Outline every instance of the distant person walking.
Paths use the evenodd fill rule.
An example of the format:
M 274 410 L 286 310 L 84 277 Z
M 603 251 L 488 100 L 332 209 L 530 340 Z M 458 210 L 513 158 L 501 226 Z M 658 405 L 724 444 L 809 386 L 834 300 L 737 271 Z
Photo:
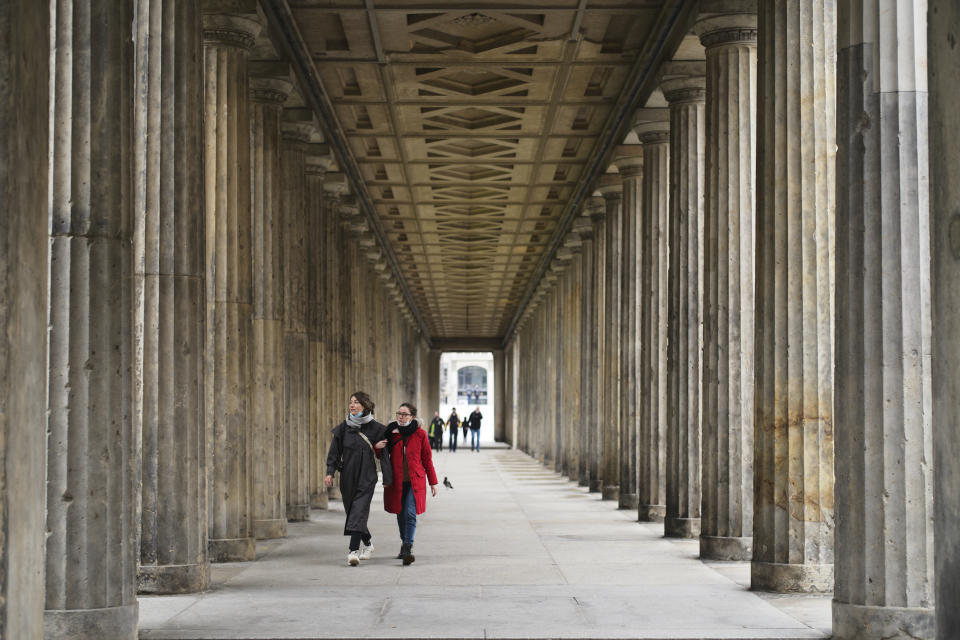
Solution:
M 432 495 L 436 496 L 438 482 L 426 431 L 422 429 L 416 416 L 417 410 L 412 403 L 402 403 L 396 412 L 397 420 L 387 425 L 390 458 L 394 481 L 384 488 L 384 507 L 387 512 L 396 514 L 402 545 L 398 556 L 405 566 L 414 562 L 413 547 L 417 524 L 417 516 L 426 510 L 426 482 L 429 482 Z
M 479 451 L 480 447 L 479 446 L 480 443 L 479 434 L 481 426 L 481 422 L 483 417 L 479 409 L 480 408 L 475 408 L 473 412 L 470 414 L 468 422 L 471 433 L 471 450 Z
M 448 419 L 447 424 L 449 431 L 449 451 L 456 452 L 457 448 L 458 434 L 458 429 L 460 425 L 460 421 L 455 409 L 454 407 Z
M 374 549 L 371 535 L 367 526 L 371 502 L 378 478 L 375 450 L 383 449 L 386 445 L 387 428 L 375 420 L 373 414 L 375 405 L 367 393 L 358 391 L 350 397 L 348 418 L 333 429 L 333 436 L 326 462 L 326 476 L 324 480 L 326 487 L 332 486 L 334 472 L 340 471 L 340 488 L 346 515 L 344 535 L 350 536 L 349 549 L 347 560 L 349 565 L 356 566 L 363 560 L 369 559 Z
M 461 423 L 462 431 L 462 436 L 465 444 L 467 440 L 468 422 L 468 417 L 470 416 L 465 416 Z
M 444 421 L 439 417 L 439 413 L 435 411 L 435 416 L 431 422 L 428 434 L 430 439 L 431 447 L 438 452 L 443 450 L 442 438 L 444 427 Z

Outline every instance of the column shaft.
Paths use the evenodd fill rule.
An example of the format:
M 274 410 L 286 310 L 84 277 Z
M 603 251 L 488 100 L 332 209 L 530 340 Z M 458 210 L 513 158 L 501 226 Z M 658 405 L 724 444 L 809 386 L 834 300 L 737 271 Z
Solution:
M 206 302 L 207 308 L 205 388 L 209 501 L 209 551 L 211 562 L 251 560 L 255 557 L 251 461 L 248 451 L 251 430 L 250 401 L 252 386 L 250 379 L 252 333 L 251 190 L 247 63 L 248 52 L 261 25 L 253 20 L 234 16 L 204 15 L 204 75 L 205 79 L 204 146 L 206 209 Z
M 134 347 L 133 418 L 142 442 L 142 481 L 138 589 L 145 593 L 180 593 L 204 590 L 210 581 L 207 554 L 207 503 L 203 397 L 204 295 L 204 235 L 202 141 L 202 68 L 199 1 L 193 0 L 165 3 L 154 0 L 138 0 L 136 29 L 135 158 L 133 245 L 134 281 Z
M 665 536 L 698 537 L 700 532 L 701 472 L 700 465 L 701 443 L 701 386 L 703 251 L 704 111 L 704 77 L 693 77 L 665 82 L 663 89 L 670 106 L 671 162 L 668 330 L 667 391 L 666 493 Z
M 607 394 L 605 390 L 604 375 L 606 358 L 603 348 L 606 331 L 606 275 L 605 271 L 606 255 L 606 207 L 601 198 L 595 198 L 588 204 L 594 227 L 594 263 L 592 267 L 594 277 L 595 309 L 592 321 L 595 328 L 589 348 L 594 355 L 591 364 L 591 375 L 598 383 L 595 387 L 593 406 L 593 414 L 596 426 L 588 444 L 590 492 L 602 492 L 603 482 L 603 456 L 604 420 Z
M 131 326 L 131 281 L 129 248 L 132 201 L 130 197 L 131 161 L 132 6 L 104 0 L 81 2 L 59 0 L 52 5 L 53 69 L 50 222 L 49 360 L 47 434 L 47 492 L 45 637 L 96 638 L 137 638 L 136 576 L 138 443 L 130 418 Z
M 700 552 L 702 558 L 745 561 L 752 559 L 753 499 L 754 341 L 754 261 L 756 98 L 756 15 L 739 15 L 706 20 L 698 25 L 707 58 L 704 289 L 704 338 L 702 396 L 703 449 L 702 454 L 702 510 Z
M 930 352 L 930 246 L 927 124 L 925 2 L 902 2 L 893 13 L 879 0 L 838 5 L 838 191 L 836 221 L 836 454 L 845 463 L 836 467 L 836 583 L 834 589 L 833 616 L 834 638 L 934 638 L 933 511 Z
M 37 635 L 43 624 L 44 580 L 45 457 L 46 451 L 47 311 L 49 242 L 47 225 L 49 113 L 50 101 L 47 79 L 50 72 L 50 4 L 31 0 L 14 0 L 0 5 L 0 77 L 6 91 L 0 104 L 0 200 L 5 206 L 0 218 L 0 322 L 0 460 L 3 482 L 0 492 L 0 571 L 0 635 L 7 638 L 26 638 Z
M 595 326 L 596 308 L 596 296 L 594 270 L 594 239 L 592 225 L 588 231 L 581 234 L 583 243 L 581 265 L 581 303 L 580 310 L 581 318 L 580 351 L 582 355 L 580 385 L 581 411 L 579 426 L 581 455 L 579 459 L 578 480 L 579 485 L 589 487 L 591 477 L 591 459 L 595 452 L 595 447 L 591 447 L 598 425 L 595 406 L 596 380 L 593 374 L 596 358 L 596 330 Z
M 752 588 L 779 591 L 829 591 L 833 585 L 833 331 L 835 159 L 835 3 L 831 0 L 786 0 L 776 3 L 760 3 L 758 21 L 758 96 L 763 96 L 758 109 L 758 200 L 756 226 L 756 330 L 754 553 L 752 568 Z
M 620 349 L 621 345 L 620 300 L 621 295 L 622 231 L 621 196 L 619 190 L 607 191 L 603 196 L 606 200 L 604 284 L 605 288 L 604 313 L 604 365 L 603 377 L 605 390 L 602 412 L 603 417 L 602 500 L 619 500 L 620 399 Z

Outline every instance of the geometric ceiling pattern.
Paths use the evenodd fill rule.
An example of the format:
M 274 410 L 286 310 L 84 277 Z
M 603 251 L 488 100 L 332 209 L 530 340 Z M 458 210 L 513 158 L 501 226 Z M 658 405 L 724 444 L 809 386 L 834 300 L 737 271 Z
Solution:
M 562 212 L 623 88 L 630 69 L 650 33 L 663 2 L 573 0 L 479 3 L 429 0 L 415 3 L 384 0 L 292 0 L 289 5 L 373 199 L 376 213 L 400 262 L 402 274 L 432 337 L 502 337 L 559 225 Z

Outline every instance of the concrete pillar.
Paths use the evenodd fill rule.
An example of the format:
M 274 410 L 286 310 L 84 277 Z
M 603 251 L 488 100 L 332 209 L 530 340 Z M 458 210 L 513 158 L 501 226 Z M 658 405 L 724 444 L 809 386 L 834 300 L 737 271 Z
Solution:
M 622 216 L 621 211 L 622 185 L 618 175 L 609 174 L 602 177 L 597 191 L 604 198 L 606 207 L 604 255 L 605 292 L 604 301 L 603 383 L 605 391 L 600 413 L 602 426 L 602 500 L 619 500 L 620 371 L 619 358 L 621 343 L 620 302 L 622 291 L 621 280 L 622 266 Z
M 640 399 L 638 479 L 638 521 L 663 522 L 666 510 L 667 349 L 669 186 L 669 115 L 664 108 L 649 116 L 654 119 L 633 126 L 644 149 L 640 235 L 641 239 L 640 306 Z
M 589 197 L 585 205 L 585 213 L 590 217 L 594 230 L 593 253 L 593 263 L 590 267 L 593 275 L 594 302 L 591 323 L 594 329 L 587 347 L 592 355 L 590 365 L 590 377 L 596 381 L 592 386 L 594 390 L 591 409 L 592 420 L 595 427 L 589 438 L 587 451 L 589 480 L 589 492 L 602 492 L 603 446 L 604 422 L 606 394 L 603 379 L 605 360 L 603 348 L 606 327 L 605 323 L 606 277 L 605 271 L 606 253 L 606 204 L 602 197 Z
M 139 449 L 131 418 L 131 279 L 130 266 L 132 149 L 132 4 L 102 0 L 79 2 L 62 0 L 52 4 L 51 46 L 52 80 L 50 174 L 49 366 L 47 420 L 46 606 L 43 636 L 51 638 L 137 638 L 136 570 L 138 529 L 137 512 Z
M 0 443 L 0 467 L 5 471 L 0 496 L 0 575 L 5 576 L 0 586 L 0 635 L 9 638 L 34 638 L 42 627 L 44 603 L 44 548 L 47 358 L 48 230 L 47 226 L 49 113 L 50 101 L 47 79 L 50 72 L 50 5 L 32 0 L 14 0 L 0 5 L 0 74 L 6 90 L 0 106 L 0 197 L 5 209 L 0 218 L 0 290 L 4 291 L 0 306 Z
M 934 482 L 936 609 L 937 638 L 943 640 L 960 636 L 960 608 L 945 603 L 960 603 L 960 494 L 960 465 L 955 464 L 960 457 L 960 408 L 955 401 L 960 395 L 960 295 L 955 284 L 960 280 L 960 214 L 956 205 L 960 200 L 960 140 L 943 132 L 960 131 L 960 82 L 960 62 L 955 49 L 956 34 L 960 32 L 960 7 L 950 0 L 929 0 L 928 45 L 929 141 L 930 183 L 932 348 Z
M 753 13 L 716 15 L 702 19 L 695 28 L 705 49 L 707 70 L 704 229 L 705 238 L 703 304 L 704 332 L 702 398 L 702 486 L 700 556 L 706 559 L 749 561 L 752 557 L 753 503 L 754 337 L 754 262 L 756 106 L 756 2 L 744 2 L 743 6 Z
M 493 379 L 495 407 L 495 424 L 494 439 L 498 442 L 504 442 L 506 439 L 507 413 L 505 389 L 506 376 L 505 359 L 505 354 L 503 349 L 493 351 L 494 363 Z M 432 413 L 424 415 L 429 415 L 432 420 Z
M 623 145 L 615 152 L 614 163 L 618 170 L 622 181 L 621 231 L 620 314 L 621 321 L 620 362 L 620 382 L 619 495 L 618 502 L 619 508 L 634 510 L 638 509 L 637 478 L 638 437 L 639 423 L 639 373 L 638 368 L 640 345 L 639 280 L 638 276 L 643 254 L 640 242 L 641 200 L 643 165 L 643 151 L 640 145 Z
M 700 535 L 701 475 L 701 410 L 702 318 L 701 300 L 703 283 L 703 201 L 705 129 L 704 122 L 705 78 L 701 76 L 686 76 L 665 80 L 662 85 L 663 94 L 670 105 L 670 204 L 669 230 L 667 394 L 666 491 L 665 536 L 696 538 Z
M 306 240 L 308 232 L 305 202 L 305 150 L 314 128 L 311 115 L 306 121 L 298 119 L 293 121 L 285 115 L 285 121 L 282 126 L 281 165 L 281 220 L 284 296 L 284 392 L 286 443 L 286 469 L 287 485 L 286 516 L 289 521 L 304 521 L 309 519 L 310 505 L 309 466 L 309 345 L 307 337 L 308 263 Z
M 903 2 L 894 13 L 878 0 L 838 4 L 838 62 L 836 262 L 836 455 L 843 463 L 836 468 L 836 568 L 833 607 L 834 639 L 934 638 L 933 477 L 929 463 L 932 459 L 930 351 L 930 261 L 925 2 Z
M 137 0 L 134 126 L 133 317 L 133 429 L 140 432 L 142 448 L 139 569 L 138 588 L 141 593 L 179 593 L 200 591 L 208 587 L 206 463 L 204 446 L 203 371 L 204 321 L 204 231 L 202 141 L 202 68 L 199 1 L 186 0 L 167 6 L 156 0 Z
M 252 333 L 251 188 L 247 66 L 249 53 L 261 24 L 251 17 L 205 13 L 203 23 L 205 91 L 204 146 L 207 242 L 206 246 L 207 306 L 205 390 L 209 487 L 209 552 L 211 562 L 249 561 L 255 557 L 251 461 L 248 450 L 251 427 L 250 399 L 253 386 L 250 380 Z
M 775 3 L 760 2 L 758 21 L 758 151 L 756 295 L 754 522 L 752 588 L 774 591 L 830 591 L 833 586 L 833 325 L 835 161 L 835 5 L 833 0 L 787 0 Z
M 580 368 L 580 416 L 578 428 L 581 454 L 579 458 L 578 485 L 589 487 L 591 476 L 591 462 L 596 457 L 595 435 L 599 427 L 596 411 L 596 379 L 593 373 L 595 368 L 597 343 L 596 334 L 596 295 L 594 265 L 595 241 L 594 225 L 585 209 L 580 218 L 587 223 L 580 228 L 582 246 L 580 265 L 581 295 L 580 301 L 581 329 L 579 340 L 581 357 Z

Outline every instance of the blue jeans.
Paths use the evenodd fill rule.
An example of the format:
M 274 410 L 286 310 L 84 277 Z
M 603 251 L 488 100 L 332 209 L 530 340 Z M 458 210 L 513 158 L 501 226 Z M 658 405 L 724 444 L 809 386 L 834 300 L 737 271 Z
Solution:
M 413 545 L 417 522 L 416 503 L 411 483 L 403 482 L 402 493 L 401 509 L 399 514 L 397 514 L 397 521 L 401 539 L 404 544 Z
M 471 450 L 479 450 L 479 429 L 470 429 L 471 439 Z

